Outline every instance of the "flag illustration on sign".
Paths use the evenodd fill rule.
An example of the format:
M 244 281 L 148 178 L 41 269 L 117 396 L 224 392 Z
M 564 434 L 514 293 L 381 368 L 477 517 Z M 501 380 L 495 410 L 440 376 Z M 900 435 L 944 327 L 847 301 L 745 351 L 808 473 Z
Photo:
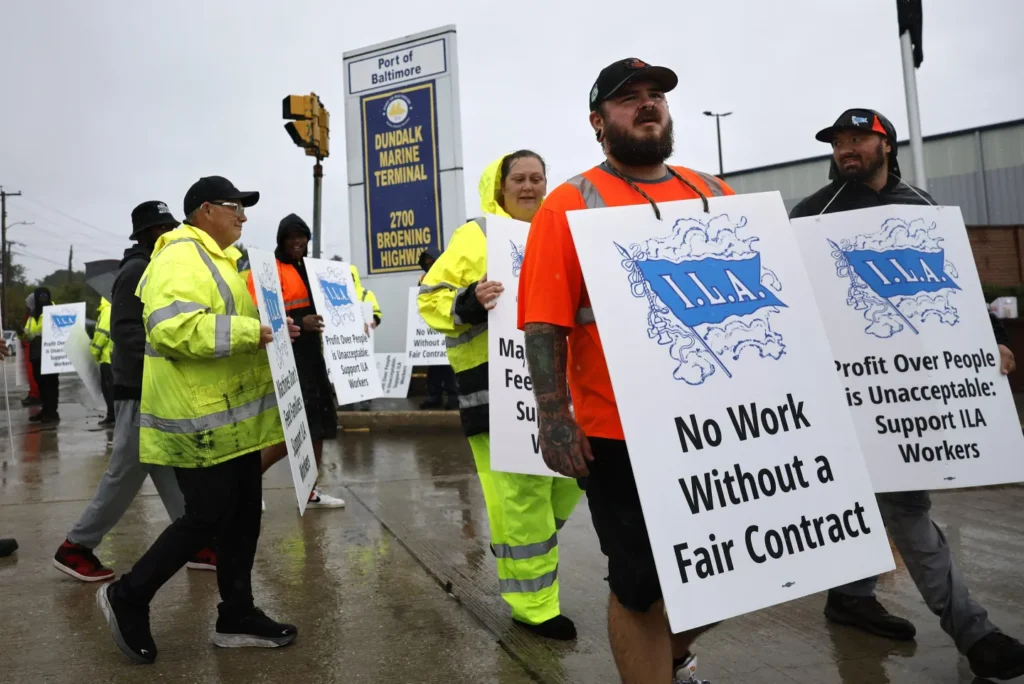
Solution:
M 748 224 L 745 216 L 734 222 L 725 214 L 707 220 L 681 219 L 676 222 L 670 235 L 626 247 L 615 245 L 623 258 L 622 266 L 628 272 L 632 295 L 648 301 L 648 336 L 662 346 L 668 346 L 671 357 L 679 363 L 672 377 L 692 385 L 702 384 L 719 370 L 731 378 L 726 359 L 737 360 L 746 350 L 756 351 L 760 358 L 778 360 L 785 352 L 782 335 L 771 328 L 770 316 L 786 306 L 777 296 L 782 286 L 775 274 L 762 265 L 760 253 L 753 248 L 756 237 L 742 238 L 738 234 Z
M 282 303 L 273 285 L 278 276 L 276 266 L 269 262 L 263 262 L 262 271 L 257 275 L 257 279 L 264 303 L 269 325 L 274 335 L 274 345 L 277 352 L 276 356 L 279 367 L 284 367 L 286 358 L 287 348 L 290 344 L 290 334 L 278 335 L 279 331 L 285 327 L 285 314 L 282 308 Z
M 520 274 L 524 258 L 524 253 L 525 245 L 516 245 L 516 243 L 510 240 L 512 265 L 512 272 L 514 277 L 518 278 Z
M 76 324 L 77 318 L 77 314 L 60 314 L 54 313 L 52 316 L 54 337 L 61 339 L 65 338 L 70 332 L 72 327 Z
M 346 321 L 352 322 L 356 320 L 356 314 L 354 310 L 354 303 L 345 276 L 339 269 L 331 268 L 319 277 L 319 283 L 333 324 L 339 325 Z
M 847 304 L 863 314 L 868 323 L 864 333 L 881 338 L 890 338 L 906 328 L 918 335 L 918 326 L 931 317 L 952 327 L 960 320 L 957 311 L 949 299 L 960 288 L 953 279 L 959 276 L 953 264 L 946 260 L 941 238 L 932 234 L 936 229 L 935 222 L 928 226 L 922 218 L 908 222 L 898 217 L 885 220 L 878 232 L 835 242 L 829 239 L 838 277 L 850 279 Z
M 262 290 L 271 328 L 275 334 L 280 330 L 284 323 L 283 316 L 275 292 L 261 285 Z

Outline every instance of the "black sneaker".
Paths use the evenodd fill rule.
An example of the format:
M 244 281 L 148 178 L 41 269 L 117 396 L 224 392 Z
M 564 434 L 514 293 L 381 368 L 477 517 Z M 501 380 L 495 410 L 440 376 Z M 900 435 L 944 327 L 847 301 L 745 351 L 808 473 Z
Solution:
M 141 609 L 127 604 L 117 598 L 113 592 L 116 582 L 101 587 L 97 593 L 97 603 L 110 628 L 115 642 L 121 651 L 134 662 L 144 664 L 152 664 L 157 658 L 157 648 L 151 634 L 148 607 Z
M 214 645 L 224 648 L 242 648 L 246 647 L 273 648 L 289 645 L 297 638 L 297 628 L 293 625 L 275 622 L 258 608 L 253 607 L 243 614 L 235 616 L 221 614 L 216 623 L 216 631 L 213 637 Z
M 544 638 L 562 641 L 570 641 L 577 638 L 577 630 L 572 620 L 563 615 L 558 615 L 540 624 L 530 624 L 514 618 L 514 621 L 526 629 Z
M 26 407 L 41 406 L 42 402 L 40 398 L 36 397 L 30 397 L 26 396 L 22 401 L 22 406 Z
M 0 538 L 0 558 L 12 555 L 18 548 L 18 544 L 16 540 L 12 538 Z
M 1008 680 L 1024 675 L 1024 644 L 1001 632 L 994 632 L 985 636 L 969 649 L 967 655 L 972 672 L 978 677 L 991 679 Z
M 910 621 L 890 614 L 874 596 L 868 597 L 848 596 L 835 591 L 829 591 L 824 613 L 829 621 L 858 628 L 875 635 L 895 640 L 906 641 L 914 639 L 916 635 L 916 628 Z

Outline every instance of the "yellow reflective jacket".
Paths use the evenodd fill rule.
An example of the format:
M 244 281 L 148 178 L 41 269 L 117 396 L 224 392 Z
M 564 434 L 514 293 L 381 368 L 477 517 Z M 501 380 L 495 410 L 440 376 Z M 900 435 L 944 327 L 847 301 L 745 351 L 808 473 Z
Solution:
M 29 342 L 42 335 L 42 315 L 35 317 L 30 317 L 24 327 L 23 334 L 19 336 L 24 342 Z
M 378 324 L 380 324 L 382 317 L 382 313 L 375 294 L 362 286 L 358 272 L 355 266 L 350 264 L 350 269 L 356 292 L 357 297 L 360 302 L 371 302 L 373 309 L 373 314 Z
M 487 268 L 486 218 L 480 217 L 469 220 L 454 232 L 446 250 L 440 255 L 421 282 L 417 301 L 420 314 L 430 327 L 445 334 L 448 359 L 456 375 L 463 429 L 468 437 L 489 431 L 487 311 L 475 300 L 475 293 L 468 288 L 483 277 Z M 481 208 L 484 213 L 508 217 L 497 201 L 500 167 L 504 156 L 489 165 L 482 174 L 479 185 Z
M 113 343 L 110 336 L 111 304 L 106 298 L 102 298 L 97 310 L 97 319 L 90 349 L 91 354 L 98 363 L 105 364 L 110 364 L 113 347 Z
M 140 419 L 140 462 L 179 467 L 207 467 L 284 441 L 267 354 L 259 348 L 260 317 L 237 270 L 238 251 L 231 247 L 223 251 L 207 233 L 185 223 L 158 239 L 152 259 L 135 292 L 143 304 L 143 317 L 147 332 Z

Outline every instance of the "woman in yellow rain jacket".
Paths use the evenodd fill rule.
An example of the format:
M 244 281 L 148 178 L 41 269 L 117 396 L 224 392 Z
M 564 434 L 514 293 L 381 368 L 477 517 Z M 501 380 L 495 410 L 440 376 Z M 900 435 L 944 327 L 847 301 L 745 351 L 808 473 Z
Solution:
M 503 288 L 500 283 L 486 280 L 486 218 L 482 217 L 468 221 L 453 234 L 449 245 L 422 280 L 418 300 L 419 311 L 429 326 L 447 335 L 447 354 L 457 379 L 462 425 L 473 452 L 488 511 L 492 540 L 491 548 L 497 559 L 499 585 L 503 598 L 511 606 L 514 620 L 543 637 L 565 640 L 575 639 L 576 629 L 571 620 L 561 614 L 559 601 L 557 529 L 563 526 L 582 494 L 575 480 L 551 477 L 494 472 L 490 469 L 487 311 L 493 307 Z M 480 181 L 481 207 L 485 212 L 529 222 L 538 209 L 546 191 L 546 170 L 543 160 L 534 152 L 522 150 L 498 159 L 486 169 Z
M 113 379 L 111 368 L 113 345 L 110 335 L 111 303 L 103 296 L 97 309 L 97 319 L 90 349 L 91 354 L 100 366 L 102 390 L 107 409 L 106 417 L 100 422 L 100 426 L 109 427 L 114 426 Z

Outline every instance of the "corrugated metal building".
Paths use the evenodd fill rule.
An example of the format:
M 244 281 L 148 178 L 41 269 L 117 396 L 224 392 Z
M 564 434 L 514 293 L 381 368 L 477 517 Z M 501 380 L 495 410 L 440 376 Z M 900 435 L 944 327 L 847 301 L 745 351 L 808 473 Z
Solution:
M 929 193 L 942 205 L 960 205 L 967 225 L 1024 225 L 1024 119 L 977 128 L 924 137 L 924 154 Z M 727 173 L 724 177 L 738 193 L 780 190 L 788 209 L 827 183 L 830 155 Z M 909 144 L 903 143 L 898 146 L 901 167 L 908 181 L 914 183 Z

